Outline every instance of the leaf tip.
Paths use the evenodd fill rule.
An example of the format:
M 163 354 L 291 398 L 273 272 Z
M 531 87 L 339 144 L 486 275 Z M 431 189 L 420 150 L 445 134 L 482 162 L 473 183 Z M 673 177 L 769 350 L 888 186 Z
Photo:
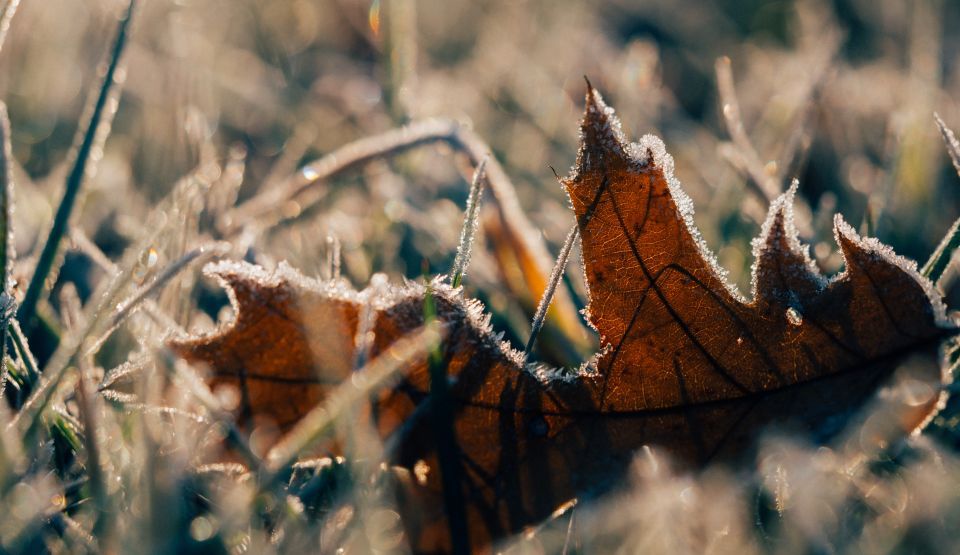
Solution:
M 793 208 L 794 199 L 798 190 L 798 180 L 794 179 L 789 188 L 771 203 L 767 217 L 761 229 L 761 233 L 753 242 L 754 265 L 752 271 L 752 287 L 754 299 L 761 299 L 770 302 L 781 302 L 790 296 L 792 292 L 809 296 L 823 289 L 827 284 L 809 253 L 808 248 L 801 243 L 794 221 Z
M 851 256 L 859 250 L 858 245 L 862 240 L 858 233 L 854 229 L 843 217 L 840 213 L 834 214 L 834 235 L 837 243 L 845 260 L 849 262 Z
M 574 174 L 581 175 L 596 165 L 604 165 L 613 159 L 626 160 L 626 156 L 624 146 L 626 142 L 622 132 L 620 122 L 614 111 L 605 101 L 599 91 L 598 92 L 587 79 L 584 115 L 581 121 L 580 140 L 580 146 Z

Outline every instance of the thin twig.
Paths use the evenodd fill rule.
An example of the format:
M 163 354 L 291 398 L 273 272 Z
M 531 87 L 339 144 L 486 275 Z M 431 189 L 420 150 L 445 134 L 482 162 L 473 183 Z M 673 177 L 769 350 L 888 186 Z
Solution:
M 531 326 L 531 333 L 525 348 L 523 358 L 526 361 L 541 330 L 546 318 L 547 311 L 565 270 L 571 249 L 579 234 L 579 226 L 575 223 L 569 232 L 552 271 L 548 285 L 541 298 Z
M 88 165 L 94 148 L 106 139 L 115 110 L 107 108 L 116 84 L 121 80 L 116 78 L 117 71 L 126 42 L 128 29 L 134 12 L 135 0 L 130 0 L 125 14 L 119 21 L 115 40 L 110 53 L 109 63 L 96 100 L 86 125 L 81 127 L 79 146 L 76 151 L 74 163 L 67 178 L 63 197 L 57 211 L 46 242 L 45 242 L 18 313 L 18 317 L 28 332 L 32 325 L 38 303 L 45 290 L 49 274 L 53 271 L 62 239 L 68 227 L 69 220 L 85 177 L 89 173 Z

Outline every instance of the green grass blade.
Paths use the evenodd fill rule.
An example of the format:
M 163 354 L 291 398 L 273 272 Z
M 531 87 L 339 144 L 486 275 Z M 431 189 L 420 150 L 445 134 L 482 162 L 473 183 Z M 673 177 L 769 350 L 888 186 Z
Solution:
M 440 343 L 431 350 L 428 360 L 430 383 L 429 399 L 432 405 L 431 423 L 435 437 L 445 512 L 447 516 L 453 554 L 458 555 L 470 553 L 467 515 L 463 486 L 464 471 L 462 465 L 460 449 L 453 426 L 454 420 L 454 410 L 447 370 L 447 358 Z M 429 286 L 424 299 L 424 317 L 425 325 L 434 325 L 437 320 L 436 302 Z
M 47 279 L 54 267 L 60 244 L 67 229 L 69 221 L 85 176 L 94 146 L 106 138 L 98 131 L 108 128 L 113 114 L 107 107 L 116 79 L 116 74 L 126 42 L 129 27 L 136 1 L 130 0 L 126 12 L 119 22 L 115 39 L 110 54 L 110 60 L 95 103 L 89 119 L 82 131 L 82 136 L 71 171 L 68 175 L 62 200 L 58 208 L 51 228 L 26 291 L 23 301 L 18 311 L 18 317 L 27 333 L 31 330 L 38 303 L 46 287 Z

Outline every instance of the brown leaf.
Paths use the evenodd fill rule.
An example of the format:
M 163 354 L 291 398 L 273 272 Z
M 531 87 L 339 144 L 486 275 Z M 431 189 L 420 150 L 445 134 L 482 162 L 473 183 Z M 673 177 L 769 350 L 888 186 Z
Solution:
M 910 263 L 874 239 L 862 239 L 837 216 L 835 233 L 847 270 L 831 280 L 822 277 L 796 238 L 790 207 L 794 188 L 775 202 L 755 246 L 753 301 L 746 301 L 725 279 L 693 225 L 691 202 L 673 176 L 673 162 L 659 139 L 648 135 L 636 144 L 626 144 L 612 110 L 590 89 L 577 165 L 565 184 L 577 215 L 590 298 L 588 316 L 606 348 L 577 373 L 521 365 L 521 355 L 494 335 L 480 305 L 437 281 L 431 285 L 439 318 L 449 329 L 443 351 L 456 412 L 454 427 L 464 469 L 463 486 L 471 545 L 476 549 L 542 519 L 567 500 L 599 494 L 618 481 L 639 447 L 652 444 L 695 467 L 716 459 L 746 458 L 758 430 L 773 423 L 790 423 L 823 439 L 840 429 L 847 416 L 873 394 L 904 354 L 920 352 L 934 358 L 940 339 L 953 330 L 938 294 Z M 243 392 L 244 417 L 270 416 L 285 430 L 324 397 L 326 390 L 352 372 L 358 322 L 368 310 L 374 336 L 371 357 L 423 323 L 425 287 L 415 284 L 393 287 L 378 285 L 357 293 L 344 284 L 312 281 L 283 266 L 273 275 L 249 265 L 222 264 L 211 269 L 233 293 L 236 323 L 210 336 L 170 343 L 184 357 L 210 365 L 218 382 L 237 383 Z M 412 480 L 401 496 L 410 542 L 418 552 L 450 550 L 434 438 L 428 419 L 409 420 L 429 393 L 429 370 L 423 362 L 410 370 L 402 383 L 376 398 L 377 427 L 382 435 L 401 434 L 394 462 L 411 468 L 420 460 L 430 469 L 422 485 Z M 940 396 L 931 393 L 904 413 L 904 433 L 920 425 L 936 407 Z M 938 386 L 946 379 L 938 363 L 929 363 L 920 377 Z

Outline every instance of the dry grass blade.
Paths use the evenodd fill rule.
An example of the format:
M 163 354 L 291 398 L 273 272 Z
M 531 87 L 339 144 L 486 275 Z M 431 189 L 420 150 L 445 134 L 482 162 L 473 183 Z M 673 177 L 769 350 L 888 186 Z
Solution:
M 471 185 L 466 207 L 464 220 L 456 256 L 451 274 L 451 282 L 453 287 L 459 287 L 470 261 L 473 246 L 478 224 L 479 209 L 482 197 L 482 192 L 485 182 L 485 169 L 488 157 L 485 157 L 475 169 Z
M 387 384 L 401 374 L 404 369 L 423 358 L 441 342 L 444 334 L 443 328 L 436 325 L 426 326 L 396 341 L 392 346 L 354 373 L 353 377 L 333 391 L 325 402 L 305 415 L 287 435 L 271 449 L 266 458 L 268 467 L 273 472 L 277 472 L 293 463 L 300 454 L 331 429 L 337 418 L 347 409 L 368 398 L 370 394 Z
M 457 121 L 441 119 L 432 119 L 418 122 L 374 136 L 363 138 L 343 146 L 321 158 L 306 165 L 299 172 L 284 183 L 265 190 L 226 214 L 220 223 L 225 234 L 231 235 L 240 231 L 242 227 L 275 213 L 309 189 L 326 180 L 380 158 L 394 156 L 423 145 L 452 140 L 460 131 L 461 127 Z
M 11 319 L 7 327 L 19 360 L 24 364 L 24 367 L 30 380 L 35 381 L 39 379 L 40 373 L 37 363 L 29 347 L 28 341 L 16 319 Z
M 552 271 L 549 283 L 540 301 L 531 326 L 531 333 L 525 348 L 523 357 L 525 361 L 528 358 L 546 318 L 547 312 L 567 265 L 568 258 L 573 245 L 579 235 L 579 226 L 575 223 L 569 232 Z
M 37 386 L 9 426 L 20 431 L 22 435 L 29 437 L 36 432 L 43 412 L 57 395 L 61 379 L 69 366 L 80 352 L 87 338 L 100 333 L 107 309 L 113 306 L 120 293 L 130 282 L 133 269 L 132 265 L 123 271 L 115 275 L 93 295 L 100 300 L 95 303 L 90 303 L 89 314 L 84 314 L 84 323 L 62 341 L 46 366 Z
M 91 361 L 86 355 L 78 358 L 77 366 L 80 373 L 76 388 L 80 420 L 84 430 L 83 437 L 84 447 L 86 451 L 86 468 L 90 486 L 90 494 L 97 511 L 97 517 L 93 528 L 94 534 L 99 540 L 100 548 L 106 551 L 110 551 L 112 520 L 104 473 L 101 463 L 99 412 L 93 381 Z M 81 303 L 75 287 L 71 285 L 61 289 L 60 301 L 68 333 L 82 326 L 82 314 Z
M 953 132 L 945 123 L 937 113 L 934 113 L 934 117 L 939 130 L 942 136 L 952 163 L 959 176 L 960 174 L 960 143 Z
M 952 225 L 931 256 L 921 269 L 921 273 L 936 283 L 940 280 L 949 265 L 955 251 L 960 245 L 960 219 L 957 219 Z M 951 129 L 947 127 L 939 115 L 935 113 L 934 117 L 954 167 L 960 177 L 960 143 Z

